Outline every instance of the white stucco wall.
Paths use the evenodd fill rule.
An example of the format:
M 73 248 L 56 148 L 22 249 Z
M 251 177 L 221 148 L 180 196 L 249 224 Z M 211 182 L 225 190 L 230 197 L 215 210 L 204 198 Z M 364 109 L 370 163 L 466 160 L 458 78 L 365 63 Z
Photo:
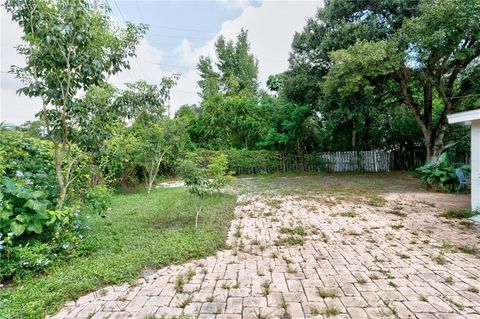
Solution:
M 472 121 L 471 130 L 471 204 L 472 210 L 480 210 L 480 120 Z

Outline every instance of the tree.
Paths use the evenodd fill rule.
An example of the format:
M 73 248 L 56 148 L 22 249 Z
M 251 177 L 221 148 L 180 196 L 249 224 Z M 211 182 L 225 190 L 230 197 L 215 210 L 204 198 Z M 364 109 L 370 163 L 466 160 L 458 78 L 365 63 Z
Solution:
M 40 139 L 44 139 L 46 136 L 45 129 L 43 125 L 42 121 L 36 120 L 32 120 L 34 121 L 27 121 L 24 123 L 15 127 L 15 129 L 21 132 L 23 132 L 29 135 L 29 136 L 36 137 Z
M 76 177 L 73 169 L 78 161 L 72 153 L 71 132 L 75 122 L 82 118 L 85 114 L 78 101 L 80 91 L 85 91 L 92 85 L 98 85 L 106 81 L 106 77 L 129 67 L 128 59 L 135 55 L 135 48 L 146 29 L 144 25 L 127 24 L 125 28 L 115 28 L 105 10 L 94 10 L 89 0 L 7 0 L 4 5 L 7 11 L 12 14 L 12 19 L 20 25 L 24 33 L 22 37 L 25 44 L 18 46 L 18 52 L 25 57 L 26 67 L 12 67 L 11 71 L 27 85 L 18 91 L 30 97 L 34 96 L 42 98 L 43 109 L 38 115 L 44 122 L 48 136 L 54 144 L 56 176 L 60 191 L 56 208 L 61 208 L 65 200 L 69 186 Z
M 219 190 L 230 182 L 232 178 L 228 172 L 228 157 L 224 154 L 219 154 L 212 157 L 206 167 L 201 165 L 200 158 L 194 157 L 183 160 L 181 167 L 184 181 L 189 193 L 195 196 L 195 208 L 196 212 L 195 223 L 195 229 L 198 230 L 198 220 L 203 206 L 202 201 L 205 196 Z
M 119 184 L 124 185 L 129 184 L 133 182 L 137 183 L 136 175 L 137 165 L 136 161 L 138 145 L 141 143 L 137 135 L 133 134 L 132 130 L 127 127 L 124 122 L 116 122 L 111 125 L 111 136 L 103 142 L 99 159 L 99 166 L 108 184 L 113 185 Z
M 267 128 L 267 132 L 262 135 L 262 139 L 257 145 L 262 148 L 273 149 L 303 154 L 317 149 L 320 127 L 319 119 L 317 114 L 313 113 L 310 105 L 306 104 L 301 105 L 287 100 L 283 95 L 278 97 L 265 97 L 263 101 L 263 106 L 269 115 Z
M 214 70 L 212 61 L 210 57 L 205 57 L 201 56 L 197 65 L 198 70 L 201 78 L 198 82 L 201 92 L 199 93 L 200 97 L 204 100 L 220 92 L 220 77 L 219 73 Z
M 215 48 L 217 59 L 216 67 L 218 71 L 213 67 L 213 62 L 211 58 L 201 56 L 197 66 L 201 79 L 198 83 L 201 90 L 200 96 L 205 99 L 217 93 L 227 94 L 231 95 L 241 93 L 251 96 L 256 94 L 258 90 L 258 84 L 257 80 L 258 72 L 258 62 L 254 55 L 250 52 L 250 46 L 248 42 L 248 32 L 242 29 L 238 35 L 236 41 L 227 41 L 224 36 L 220 36 L 215 43 Z
M 222 95 L 218 94 L 207 99 L 202 103 L 200 116 L 196 122 L 196 126 L 198 141 L 203 147 L 214 149 L 219 149 L 231 147 L 240 148 L 253 148 L 259 140 L 266 126 L 265 115 L 265 111 L 257 98 L 243 95 Z
M 112 137 L 112 125 L 116 125 L 116 123 L 124 120 L 126 116 L 126 110 L 116 102 L 118 90 L 109 84 L 102 84 L 90 86 L 83 97 L 77 101 L 77 109 L 80 109 L 83 114 L 74 124 L 71 140 L 77 144 L 81 148 L 92 156 L 94 160 L 98 160 L 105 140 L 107 140 Z
M 132 127 L 134 133 L 137 137 L 138 144 L 136 148 L 136 160 L 145 171 L 147 192 L 150 193 L 156 178 L 160 170 L 160 166 L 168 155 L 174 155 L 186 145 L 188 140 L 185 129 L 185 125 L 181 121 L 165 118 L 156 122 L 151 122 L 146 126 Z
M 221 35 L 215 43 L 216 63 L 214 67 L 211 57 L 200 57 L 198 68 L 201 79 L 198 83 L 201 90 L 200 94 L 202 101 L 198 117 L 190 126 L 190 135 L 201 146 L 214 149 L 233 147 L 240 148 L 254 148 L 265 128 L 265 115 L 261 107 L 260 96 L 257 79 L 258 71 L 258 61 L 250 51 L 250 46 L 248 42 L 248 33 L 242 29 L 238 35 L 236 41 L 228 41 Z
M 163 77 L 159 84 L 155 85 L 142 81 L 126 84 L 127 88 L 119 94 L 113 103 L 122 116 L 121 120 L 130 119 L 133 123 L 131 127 L 123 126 L 116 126 L 120 130 L 112 143 L 118 147 L 106 147 L 111 150 L 105 158 L 119 158 L 118 162 L 124 169 L 131 168 L 122 172 L 128 176 L 134 169 L 130 162 L 140 167 L 144 173 L 147 191 L 150 193 L 161 166 L 166 157 L 178 151 L 186 143 L 185 124 L 179 120 L 171 120 L 166 115 L 171 90 L 179 76 L 175 74 L 170 77 Z M 116 140 L 123 141 L 130 146 L 125 150 L 121 150 L 122 144 L 114 143 Z M 108 168 L 109 164 L 104 162 L 104 166 Z M 119 171 L 112 167 L 112 171 Z
M 357 1 L 333 0 L 326 3 L 325 8 L 319 10 L 315 18 L 309 20 L 303 32 L 295 35 L 292 55 L 290 60 L 292 79 L 305 79 L 308 94 L 302 94 L 317 101 L 341 98 L 350 102 L 353 111 L 358 103 L 371 101 L 361 107 L 371 105 L 379 109 L 387 105 L 394 107 L 400 103 L 406 108 L 422 130 L 427 154 L 427 161 L 434 161 L 449 144 L 444 141 L 447 125 L 447 113 L 464 109 L 462 98 L 479 92 L 472 84 L 472 78 L 478 78 L 480 49 L 480 23 L 478 19 L 480 12 L 480 3 L 476 0 L 463 1 L 459 0 Z M 315 88 L 323 87 L 323 94 L 311 95 Z M 301 97 L 297 90 L 291 90 L 292 96 Z M 314 83 L 309 89 L 308 83 Z
M 134 83 L 126 83 L 127 89 L 122 92 L 115 101 L 116 106 L 125 111 L 126 118 L 142 123 L 145 125 L 150 122 L 158 121 L 165 117 L 165 114 L 169 106 L 170 92 L 173 86 L 175 86 L 178 79 L 178 74 L 173 74 L 175 75 L 163 77 L 158 84 L 150 84 L 144 81 L 138 81 Z

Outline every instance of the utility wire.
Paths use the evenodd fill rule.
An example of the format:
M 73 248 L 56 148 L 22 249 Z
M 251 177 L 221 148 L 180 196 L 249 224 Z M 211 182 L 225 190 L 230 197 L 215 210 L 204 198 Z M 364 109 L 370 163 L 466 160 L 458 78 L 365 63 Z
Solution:
M 120 14 L 121 18 L 122 16 L 123 21 L 127 21 L 126 20 L 121 11 L 116 0 L 113 0 L 114 3 L 117 9 Z
M 140 78 L 146 79 L 146 76 L 141 67 L 140 63 L 138 63 L 140 74 L 136 67 L 133 71 L 139 79 Z M 117 0 L 114 0 L 114 3 L 120 15 L 123 20 L 123 22 L 127 22 L 126 21 L 123 14 L 120 9 L 116 1 Z M 120 24 L 115 16 L 113 12 L 113 10 L 111 10 L 112 12 L 112 17 L 116 24 L 118 28 L 121 28 Z M 126 74 L 130 79 L 130 81 L 135 82 L 135 80 L 129 72 L 127 70 Z M 107 1 L 108 0 L 103 0 L 103 1 L 107 7 L 111 9 L 112 8 L 111 7 Z
M 171 30 L 185 31 L 203 33 L 212 34 L 216 34 L 219 32 L 209 31 L 196 29 L 182 28 L 176 27 L 162 26 L 164 25 L 149 24 L 149 26 L 156 28 Z

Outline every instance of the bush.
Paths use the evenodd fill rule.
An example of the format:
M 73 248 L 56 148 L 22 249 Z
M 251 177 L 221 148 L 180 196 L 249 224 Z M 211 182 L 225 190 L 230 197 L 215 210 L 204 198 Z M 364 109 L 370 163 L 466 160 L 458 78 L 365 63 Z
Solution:
M 86 208 L 92 212 L 101 214 L 105 212 L 109 207 L 111 203 L 111 198 L 112 194 L 111 190 L 104 185 L 100 184 L 96 185 L 89 189 L 85 195 L 85 202 Z
M 8 178 L 4 178 L 0 180 L 0 233 L 6 234 L 11 233 L 16 237 L 32 234 L 42 234 L 49 223 L 50 218 L 49 214 L 49 210 L 53 209 L 53 203 L 45 192 L 39 191 L 29 187 L 16 183 L 12 180 Z
M 55 176 L 54 155 L 52 144 L 46 141 L 26 136 L 17 132 L 4 132 L 0 138 L 0 280 L 17 275 L 21 276 L 31 271 L 37 271 L 47 267 L 56 258 L 68 256 L 74 253 L 74 248 L 79 244 L 82 237 L 80 233 L 81 224 L 79 220 L 79 210 L 75 207 L 85 201 L 92 210 L 103 211 L 109 203 L 107 190 L 99 186 L 92 188 L 88 159 L 78 148 L 74 147 L 74 155 L 80 159 L 74 171 L 76 178 L 70 189 L 70 195 L 63 209 L 57 209 L 56 205 L 59 192 Z
M 55 178 L 54 155 L 52 145 L 48 142 L 36 138 L 28 137 L 20 133 L 14 132 L 3 132 L 0 138 L 0 175 L 11 179 L 17 183 L 27 186 L 35 190 L 44 192 L 48 199 L 53 201 L 57 198 L 59 193 L 57 184 Z
M 197 195 L 202 197 L 208 193 L 221 190 L 220 189 L 230 182 L 232 178 L 228 170 L 228 157 L 224 154 L 218 153 L 208 159 L 208 162 L 205 162 L 205 158 L 201 158 L 195 154 L 190 154 L 190 157 L 182 162 L 180 169 L 185 183 L 190 193 Z
M 234 149 L 229 149 L 221 151 L 199 150 L 194 153 L 207 163 L 210 158 L 219 154 L 226 154 L 228 157 L 228 170 L 236 174 L 259 174 L 285 172 L 320 171 L 326 171 L 327 167 L 324 159 L 321 158 L 318 153 L 300 155 L 292 154 L 287 154 L 276 151 L 262 150 Z
M 195 156 L 199 157 L 201 164 L 206 165 L 213 158 L 224 153 L 228 158 L 228 170 L 237 174 L 252 173 L 260 173 L 269 172 L 280 166 L 281 160 L 281 153 L 276 151 L 268 151 L 264 150 L 258 151 L 254 151 L 243 149 L 226 149 L 228 150 L 219 151 L 201 150 L 194 152 Z
M 56 180 L 55 163 L 53 146 L 51 142 L 27 136 L 23 133 L 11 131 L 12 132 L 3 132 L 0 138 L 0 178 L 9 178 L 15 183 L 27 188 L 43 192 L 46 198 L 56 205 L 56 203 L 59 193 L 58 185 Z M 90 160 L 78 147 L 74 146 L 72 150 L 72 156 L 79 159 L 72 173 L 76 177 L 70 186 L 69 195 L 67 199 L 67 204 L 71 204 L 77 201 L 84 201 L 83 196 L 92 185 L 92 180 L 90 168 Z
M 48 218 L 42 225 L 42 232 L 28 235 L 26 231 L 18 236 L 12 232 L 4 233 L 5 227 L 2 227 L 2 231 L 0 234 L 0 282 L 6 278 L 10 278 L 14 276 L 23 276 L 31 272 L 36 272 L 41 271 L 46 268 L 55 260 L 61 258 L 63 259 L 76 254 L 76 248 L 79 246 L 84 235 L 78 209 L 72 208 L 67 208 L 60 210 L 48 210 Z
M 430 163 L 419 168 L 417 170 L 420 174 L 420 179 L 427 187 L 437 191 L 452 192 L 458 187 L 458 179 L 455 172 L 455 167 L 449 163 L 448 158 L 446 153 L 443 153 L 439 158 L 436 163 Z M 468 165 L 464 165 L 460 168 L 467 172 L 471 171 Z
M 113 128 L 113 133 L 112 137 L 104 142 L 99 161 L 99 167 L 108 184 L 111 186 L 138 184 L 140 180 L 139 178 L 142 174 L 138 172 L 139 168 L 135 161 L 135 155 L 140 142 L 137 137 L 125 128 L 123 124 L 119 124 Z

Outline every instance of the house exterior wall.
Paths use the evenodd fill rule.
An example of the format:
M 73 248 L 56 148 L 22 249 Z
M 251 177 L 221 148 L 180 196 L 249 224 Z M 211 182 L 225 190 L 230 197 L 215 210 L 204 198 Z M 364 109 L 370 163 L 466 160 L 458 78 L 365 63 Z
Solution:
M 471 206 L 472 210 L 480 210 L 480 120 L 476 120 L 471 122 L 471 173 Z

